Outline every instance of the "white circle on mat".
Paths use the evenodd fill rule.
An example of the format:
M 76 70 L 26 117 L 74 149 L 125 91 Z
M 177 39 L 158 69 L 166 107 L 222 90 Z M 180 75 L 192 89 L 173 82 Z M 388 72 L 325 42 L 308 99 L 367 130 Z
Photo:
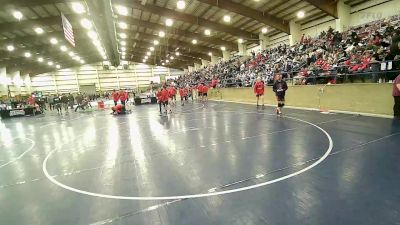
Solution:
M 297 121 L 305 123 L 318 129 L 326 136 L 329 142 L 329 146 L 323 156 L 313 163 L 305 168 L 287 175 L 272 180 L 257 184 L 230 190 L 223 191 L 219 191 L 204 193 L 187 195 L 167 196 L 128 196 L 114 195 L 104 194 L 81 190 L 67 185 L 60 182 L 50 175 L 47 169 L 47 163 L 52 154 L 59 150 L 55 149 L 49 152 L 42 164 L 42 168 L 45 175 L 51 182 L 60 187 L 67 190 L 84 195 L 102 198 L 122 200 L 144 200 L 148 201 L 155 200 L 169 200 L 184 199 L 199 198 L 223 195 L 240 192 L 257 188 L 261 187 L 275 183 L 294 177 L 303 173 L 309 170 L 318 165 L 322 162 L 328 157 L 331 152 L 333 148 L 333 142 L 331 137 L 328 132 L 323 129 L 317 125 L 307 121 L 293 117 L 285 116 L 287 118 Z M 254 114 L 275 115 L 273 114 L 254 112 L 243 112 L 239 113 L 234 111 L 215 111 L 219 113 L 222 112 L 230 113 L 243 114 Z

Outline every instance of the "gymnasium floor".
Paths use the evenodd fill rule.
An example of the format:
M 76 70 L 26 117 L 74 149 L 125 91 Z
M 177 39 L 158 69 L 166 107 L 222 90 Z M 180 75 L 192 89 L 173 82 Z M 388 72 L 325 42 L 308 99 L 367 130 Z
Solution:
M 95 225 L 105 224 L 126 225 L 236 225 L 287 225 L 291 224 L 334 225 L 400 225 L 400 124 L 389 119 L 340 114 L 322 114 L 318 112 L 285 109 L 285 118 L 276 118 L 271 107 L 257 111 L 255 106 L 210 101 L 207 106 L 191 103 L 182 108 L 178 106 L 174 114 L 167 117 L 159 117 L 157 105 L 135 106 L 131 115 L 111 116 L 108 111 L 78 112 L 60 117 L 52 113 L 34 118 L 18 118 L 0 121 L 0 225 Z

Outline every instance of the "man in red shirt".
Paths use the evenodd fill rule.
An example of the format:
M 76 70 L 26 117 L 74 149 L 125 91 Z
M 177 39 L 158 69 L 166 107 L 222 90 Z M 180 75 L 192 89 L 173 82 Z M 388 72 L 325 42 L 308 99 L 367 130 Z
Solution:
M 172 110 L 168 110 L 169 91 L 168 93 L 168 91 L 166 87 L 167 86 L 164 86 L 160 93 L 160 101 L 163 106 L 164 106 L 165 112 L 167 115 L 168 111 L 172 112 L 170 111 Z
M 118 104 L 119 96 L 119 92 L 118 92 L 114 89 L 112 93 L 112 96 L 115 106 Z
M 393 109 L 394 111 L 394 115 L 395 119 L 400 119 L 400 75 L 398 75 L 394 81 L 393 88 L 393 90 L 392 94 L 394 98 L 394 102 L 395 102 Z
M 121 104 L 125 106 L 125 105 L 127 98 L 127 92 L 126 92 L 122 89 L 120 89 L 119 95 L 119 99 L 121 102 Z
M 36 102 L 35 96 L 32 94 L 27 100 L 27 104 L 31 106 L 34 106 Z
M 212 80 L 211 85 L 213 89 L 217 88 L 217 86 L 219 82 L 217 78 L 215 76 Z
M 125 106 L 121 104 L 117 104 L 116 106 L 112 107 L 112 110 L 114 115 L 121 114 L 125 111 L 124 108 L 125 110 Z
M 198 97 L 199 101 L 202 101 L 203 99 L 203 87 L 202 83 L 200 83 L 197 88 L 198 90 Z
M 184 101 L 186 100 L 187 102 L 187 91 L 186 93 L 185 88 L 181 87 L 179 88 L 179 92 L 181 99 L 181 105 L 184 106 Z
M 255 83 L 254 88 L 254 92 L 256 96 L 257 102 L 257 107 L 259 107 L 259 101 L 261 97 L 262 106 L 264 107 L 264 92 L 265 88 L 264 87 L 264 82 L 260 79 L 262 78 L 258 77 L 256 82 Z
M 205 102 L 208 100 L 208 89 L 207 84 L 206 86 L 203 82 L 202 86 L 202 90 L 201 88 L 202 92 L 202 101 Z
M 176 95 L 177 91 L 175 87 L 174 86 L 170 86 L 168 89 L 168 90 L 170 97 L 172 106 L 173 105 L 175 105 L 176 99 Z

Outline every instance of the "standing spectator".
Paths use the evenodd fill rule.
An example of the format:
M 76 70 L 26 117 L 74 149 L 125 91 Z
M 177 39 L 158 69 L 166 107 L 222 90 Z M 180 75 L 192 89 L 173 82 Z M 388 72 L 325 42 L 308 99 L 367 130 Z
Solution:
M 68 97 L 64 94 L 62 94 L 61 101 L 62 105 L 66 112 L 67 114 L 68 110 Z
M 118 104 L 119 96 L 119 92 L 118 92 L 114 89 L 112 93 L 112 96 L 115 106 Z
M 54 96 L 52 95 L 51 94 L 48 98 L 49 109 L 52 110 L 54 109 Z
M 78 93 L 78 94 L 75 99 L 77 103 L 77 105 L 81 105 L 83 100 L 83 97 L 81 93 Z
M 62 104 L 59 96 L 57 95 L 53 97 L 53 102 L 55 110 L 56 109 L 58 114 L 61 115 L 62 115 L 62 107 L 61 103 Z
M 68 99 L 69 106 L 72 110 L 73 109 L 74 103 L 74 98 L 72 94 L 70 93 L 69 92 Z
M 394 115 L 395 119 L 400 119 L 400 75 L 398 75 L 394 81 L 393 88 L 393 92 L 392 94 L 394 98 L 394 105 L 393 109 L 394 111 Z

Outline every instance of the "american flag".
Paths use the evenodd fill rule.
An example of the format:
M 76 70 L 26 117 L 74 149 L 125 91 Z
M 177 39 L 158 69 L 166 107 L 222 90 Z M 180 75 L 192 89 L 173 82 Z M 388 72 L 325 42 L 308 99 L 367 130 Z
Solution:
M 62 14 L 61 15 L 62 19 L 62 23 L 65 37 L 68 42 L 75 47 L 74 35 L 73 31 L 72 26 L 66 17 Z

